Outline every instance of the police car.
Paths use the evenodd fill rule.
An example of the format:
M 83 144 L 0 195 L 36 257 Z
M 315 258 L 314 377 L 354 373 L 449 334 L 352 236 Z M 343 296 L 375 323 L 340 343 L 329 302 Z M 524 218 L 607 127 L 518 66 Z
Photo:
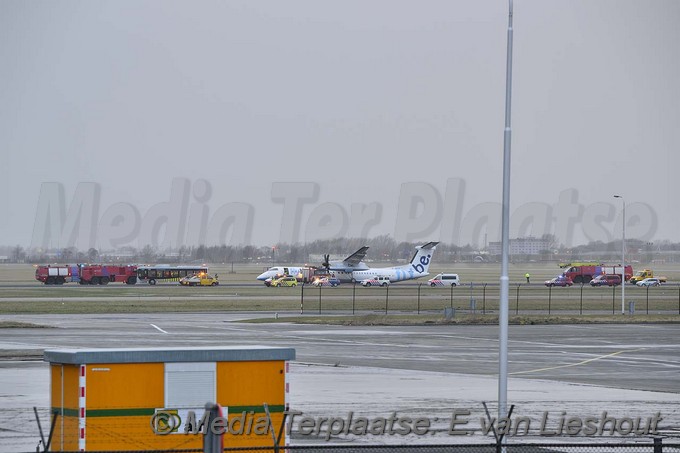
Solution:
M 340 284 L 340 280 L 336 278 L 330 277 L 321 277 L 323 278 L 318 278 L 313 281 L 311 285 L 318 286 L 328 286 L 335 287 L 339 285 Z
M 389 277 L 383 276 L 377 276 L 367 279 L 361 281 L 361 285 L 366 287 L 377 286 L 387 286 L 391 283 Z
M 271 284 L 272 287 L 288 287 L 297 286 L 297 279 L 294 277 L 288 276 L 286 276 L 272 281 Z
M 433 287 L 438 286 L 454 286 L 460 285 L 459 274 L 451 274 L 439 273 L 433 279 L 428 280 L 428 284 Z

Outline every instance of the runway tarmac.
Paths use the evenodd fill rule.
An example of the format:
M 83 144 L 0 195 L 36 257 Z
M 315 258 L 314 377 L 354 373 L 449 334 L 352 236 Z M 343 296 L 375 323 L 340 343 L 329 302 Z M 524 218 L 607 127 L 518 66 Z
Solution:
M 370 416 L 387 416 L 392 412 L 438 418 L 439 427 L 426 441 L 448 443 L 459 436 L 446 436 L 445 429 L 453 408 L 469 409 L 474 436 L 462 436 L 466 442 L 489 441 L 479 433 L 479 418 L 483 416 L 482 400 L 495 407 L 497 392 L 498 344 L 497 327 L 452 325 L 347 327 L 291 324 L 281 315 L 277 324 L 242 323 L 237 320 L 264 317 L 274 318 L 274 313 L 250 313 L 135 314 L 131 315 L 26 315 L 2 316 L 6 319 L 52 326 L 44 329 L 0 329 L 0 355 L 38 356 L 43 349 L 67 347 L 114 347 L 254 345 L 295 347 L 298 359 L 292 365 L 291 407 L 314 416 L 343 416 L 350 410 Z M 658 412 L 664 417 L 658 428 L 668 435 L 680 430 L 680 343 L 677 325 L 544 325 L 510 326 L 509 345 L 509 403 L 517 405 L 516 412 L 537 420 L 547 411 L 556 419 L 563 412 L 576 416 L 600 415 L 603 410 L 620 417 L 649 417 Z M 38 406 L 46 421 L 49 402 L 49 381 L 46 363 L 5 361 L 0 363 L 0 451 L 34 451 L 38 435 L 31 407 Z M 423 442 L 422 436 L 352 439 L 376 443 Z M 293 443 L 319 441 L 293 435 Z

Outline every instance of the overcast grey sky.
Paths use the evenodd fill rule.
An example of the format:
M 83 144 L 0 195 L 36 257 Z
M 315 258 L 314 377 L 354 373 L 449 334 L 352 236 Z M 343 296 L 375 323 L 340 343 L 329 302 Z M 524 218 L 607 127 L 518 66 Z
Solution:
M 0 6 L 0 134 L 1 244 L 64 247 L 70 241 L 78 247 L 143 246 L 146 241 L 172 246 L 211 242 L 267 244 L 338 236 L 390 234 L 400 240 L 439 240 L 461 244 L 497 240 L 501 198 L 507 1 L 391 1 L 1 1 Z M 555 233 L 564 244 L 620 238 L 620 202 L 611 196 L 623 193 L 630 213 L 627 235 L 647 240 L 680 240 L 679 188 L 680 151 L 680 2 L 673 0 L 516 0 L 513 85 L 512 202 L 514 235 Z M 67 210 L 80 184 L 83 210 L 63 213 L 61 232 L 51 192 L 62 189 Z

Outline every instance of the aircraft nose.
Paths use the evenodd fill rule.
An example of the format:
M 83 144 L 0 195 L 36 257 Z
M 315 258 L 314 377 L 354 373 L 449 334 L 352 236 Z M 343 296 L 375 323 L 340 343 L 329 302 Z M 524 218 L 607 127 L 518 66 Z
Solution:
M 267 279 L 268 277 L 266 275 L 267 273 L 266 272 L 261 274 L 257 277 L 257 280 L 262 280 L 262 281 Z

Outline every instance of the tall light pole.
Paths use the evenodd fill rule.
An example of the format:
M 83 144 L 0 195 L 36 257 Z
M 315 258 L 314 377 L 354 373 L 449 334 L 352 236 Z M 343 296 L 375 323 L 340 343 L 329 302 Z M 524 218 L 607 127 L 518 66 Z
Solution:
M 625 314 L 625 257 L 625 226 L 626 222 L 625 209 L 625 200 L 623 196 L 618 195 L 614 195 L 614 198 L 618 198 L 622 200 L 622 265 L 622 280 L 621 284 L 622 288 L 621 295 L 621 315 Z
M 499 370 L 498 393 L 498 420 L 507 416 L 507 390 L 508 368 L 508 338 L 509 282 L 508 270 L 509 258 L 509 221 L 510 199 L 510 174 L 511 152 L 511 104 L 512 70 L 513 20 L 513 0 L 509 0 L 509 8 L 507 38 L 506 86 L 503 174 L 502 215 L 502 230 L 501 245 L 502 249 L 500 287 L 499 318 Z

